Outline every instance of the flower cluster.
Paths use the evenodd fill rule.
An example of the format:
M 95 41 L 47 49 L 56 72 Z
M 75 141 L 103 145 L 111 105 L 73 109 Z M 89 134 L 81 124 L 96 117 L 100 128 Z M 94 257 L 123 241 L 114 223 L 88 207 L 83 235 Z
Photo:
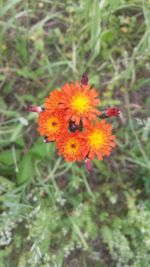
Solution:
M 71 83 L 67 83 L 62 87 L 60 91 L 56 89 L 46 98 L 45 104 L 45 108 L 30 106 L 29 111 L 33 111 L 38 112 L 38 131 L 44 138 L 45 142 L 55 141 L 58 153 L 59 156 L 63 155 L 66 161 L 71 162 L 84 160 L 87 162 L 97 156 L 98 160 L 102 160 L 104 156 L 109 156 L 113 147 L 115 147 L 115 137 L 112 133 L 112 126 L 104 119 L 112 116 L 116 116 L 120 114 L 118 108 L 111 108 L 102 113 L 98 108 L 100 101 L 98 91 L 93 88 L 89 85 L 87 76 L 83 74 L 81 82 Z

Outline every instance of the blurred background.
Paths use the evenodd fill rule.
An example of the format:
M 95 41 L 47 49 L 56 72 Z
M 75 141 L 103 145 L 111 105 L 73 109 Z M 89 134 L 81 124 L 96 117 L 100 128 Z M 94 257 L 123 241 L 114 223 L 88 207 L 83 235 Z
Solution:
M 150 163 L 149 158 L 150 144 L 149 140 L 150 128 L 149 106 L 150 102 L 149 88 L 150 78 L 150 1 L 146 0 L 94 0 L 60 1 L 43 0 L 39 1 L 33 0 L 0 0 L 0 146 L 0 267 L 121 267 L 150 267 Z M 102 161 L 94 160 L 94 176 L 88 174 L 83 164 L 68 164 L 61 158 L 57 157 L 54 144 L 44 144 L 42 139 L 37 132 L 37 114 L 27 112 L 27 105 L 39 105 L 43 104 L 47 95 L 55 88 L 59 88 L 66 82 L 80 80 L 84 72 L 88 73 L 90 83 L 99 90 L 101 97 L 101 109 L 116 106 L 121 110 L 121 117 L 107 120 L 112 123 L 117 139 L 117 146 L 113 151 L 110 157 Z

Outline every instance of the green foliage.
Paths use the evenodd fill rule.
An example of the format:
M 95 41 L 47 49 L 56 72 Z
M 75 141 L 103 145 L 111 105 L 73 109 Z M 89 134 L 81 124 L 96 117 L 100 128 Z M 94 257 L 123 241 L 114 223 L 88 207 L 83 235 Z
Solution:
M 150 204 L 149 200 L 150 186 L 149 138 L 150 130 L 149 105 L 150 101 L 149 92 L 149 44 L 150 8 L 149 1 L 132 0 L 92 1 L 57 1 L 43 0 L 39 1 L 7 0 L 0 0 L 0 82 L 1 86 L 0 107 L 0 208 L 0 267 L 72 267 L 76 266 L 89 267 L 150 267 Z M 117 147 L 109 158 L 103 161 L 93 160 L 94 175 L 87 174 L 83 164 L 68 164 L 61 158 L 57 158 L 54 144 L 44 144 L 37 134 L 37 114 L 27 114 L 26 109 L 29 104 L 44 105 L 45 97 L 55 88 L 60 88 L 66 81 L 79 80 L 84 72 L 88 73 L 91 84 L 100 91 L 101 99 L 101 107 L 118 106 L 121 111 L 121 117 L 110 120 L 117 138 Z
M 33 163 L 32 158 L 30 154 L 28 154 L 24 156 L 19 166 L 18 179 L 18 183 L 24 183 L 28 181 L 32 181 L 31 180 L 33 177 L 34 172 L 33 167 Z

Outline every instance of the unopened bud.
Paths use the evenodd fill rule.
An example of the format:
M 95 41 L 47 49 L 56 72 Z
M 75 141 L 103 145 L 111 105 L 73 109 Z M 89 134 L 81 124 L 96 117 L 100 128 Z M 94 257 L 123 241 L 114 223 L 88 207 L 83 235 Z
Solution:
M 93 167 L 92 163 L 90 159 L 86 158 L 85 161 L 85 166 L 87 170 L 87 171 L 91 173 L 93 171 Z
M 44 109 L 43 108 L 39 106 L 30 105 L 27 107 L 27 111 L 30 112 L 35 112 L 39 113 L 43 111 Z
M 86 73 L 85 72 L 82 76 L 81 80 L 81 84 L 84 86 L 88 85 L 88 77 Z
M 105 112 L 107 116 L 107 117 L 118 116 L 119 116 L 120 112 L 120 111 L 117 107 L 114 107 L 107 109 Z
M 108 118 L 114 116 L 119 116 L 120 115 L 120 111 L 117 107 L 113 107 L 108 109 L 104 111 L 103 111 L 99 117 L 102 118 Z

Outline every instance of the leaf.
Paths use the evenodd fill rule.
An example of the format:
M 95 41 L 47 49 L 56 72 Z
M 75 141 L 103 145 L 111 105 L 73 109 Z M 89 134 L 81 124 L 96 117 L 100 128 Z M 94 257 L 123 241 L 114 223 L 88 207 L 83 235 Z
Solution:
M 19 113 L 16 111 L 11 110 L 7 110 L 0 108 L 0 113 L 6 115 L 8 117 L 13 117 L 17 115 L 19 116 Z
M 0 10 L 0 16 L 4 16 L 8 11 L 10 9 L 14 8 L 14 6 L 20 2 L 22 1 L 20 0 L 10 0 L 12 1 L 7 1 L 7 3 L 5 3 L 4 7 L 1 7 Z
M 23 148 L 25 145 L 25 143 L 23 137 L 19 137 L 21 138 L 17 138 L 15 142 L 17 145 Z
M 25 254 L 21 254 L 20 258 L 19 256 L 18 266 L 16 267 L 26 267 L 26 255 Z
M 41 158 L 43 158 L 47 156 L 48 155 L 46 147 L 47 144 L 43 143 L 38 143 L 40 144 L 36 144 L 31 150 L 32 153 L 37 156 Z
M 10 149 L 3 151 L 0 153 L 0 163 L 2 163 L 6 165 L 10 165 L 14 164 L 13 153 L 12 155 L 12 150 L 8 150 Z M 15 153 L 16 161 L 18 161 L 20 157 L 20 151 L 19 149 L 15 149 Z
M 150 118 L 148 118 L 145 125 L 143 129 L 142 139 L 144 142 L 148 142 L 150 131 Z
M 8 165 L 10 166 L 6 165 L 1 165 L 0 163 L 0 174 L 3 176 L 12 176 L 10 177 L 15 176 L 16 172 L 15 174 L 15 169 L 13 165 Z
M 0 185 L 6 189 L 13 189 L 15 186 L 16 185 L 5 177 L 1 176 L 0 177 Z
M 92 9 L 91 26 L 91 50 L 97 55 L 99 53 L 100 49 L 100 41 L 101 25 L 101 15 L 100 11 L 99 2 L 98 0 L 94 0 L 92 4 Z
M 26 182 L 31 181 L 31 180 L 33 177 L 34 171 L 33 160 L 31 155 L 30 154 L 26 154 L 23 158 L 23 159 L 19 166 L 19 171 L 17 177 L 18 183 L 21 184 Z
M 113 31 L 108 30 L 104 32 L 101 37 L 102 38 L 102 42 L 110 43 L 114 41 L 115 37 L 115 35 Z
M 15 142 L 18 138 L 20 135 L 23 128 L 23 125 L 22 124 L 18 124 L 13 132 L 12 136 L 11 134 L 10 142 Z
M 0 106 L 2 109 L 6 109 L 6 103 L 4 101 L 3 97 L 0 96 Z
M 27 126 L 28 125 L 28 121 L 23 117 L 19 117 L 18 120 L 23 126 Z
M 104 225 L 101 230 L 102 235 L 104 242 L 106 242 L 108 245 L 111 251 L 112 245 L 113 236 L 112 238 L 112 232 L 110 228 L 108 226 Z
M 42 141 L 44 140 L 39 139 L 35 144 L 30 151 L 32 151 L 30 152 L 34 154 L 33 155 L 38 157 L 43 158 L 47 157 L 52 158 L 54 157 L 55 147 L 54 149 L 53 143 L 46 143 L 46 144 Z

